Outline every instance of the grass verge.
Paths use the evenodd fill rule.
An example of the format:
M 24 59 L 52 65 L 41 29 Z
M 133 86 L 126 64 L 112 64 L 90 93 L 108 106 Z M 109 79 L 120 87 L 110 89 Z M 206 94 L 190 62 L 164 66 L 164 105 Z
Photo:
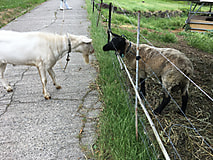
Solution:
M 38 5 L 39 4 L 46 1 L 47 0 L 1 0 L 0 3 L 0 28 L 1 28 L 8 23 L 18 17 L 27 12 L 31 9 Z
M 91 36 L 93 40 L 93 44 L 95 49 L 95 53 L 99 64 L 99 69 L 100 73 L 97 81 L 101 89 L 102 95 L 101 99 L 102 99 L 104 105 L 104 109 L 100 117 L 98 133 L 100 134 L 97 141 L 96 150 L 97 150 L 96 155 L 98 159 L 148 159 L 153 156 L 148 149 L 148 145 L 141 142 L 141 140 L 137 141 L 135 135 L 135 118 L 133 114 L 134 107 L 132 105 L 129 109 L 128 104 L 128 97 L 127 93 L 123 91 L 120 82 L 120 78 L 115 71 L 115 67 L 119 65 L 115 59 L 116 58 L 113 53 L 104 53 L 102 49 L 107 40 L 106 32 L 103 28 L 101 24 L 99 24 L 99 27 L 96 27 L 97 17 L 97 10 L 93 15 L 90 0 L 86 0 L 89 17 L 91 21 Z

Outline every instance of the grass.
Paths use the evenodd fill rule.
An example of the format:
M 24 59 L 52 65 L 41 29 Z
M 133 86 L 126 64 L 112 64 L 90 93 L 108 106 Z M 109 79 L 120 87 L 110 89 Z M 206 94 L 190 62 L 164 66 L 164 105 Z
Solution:
M 191 46 L 199 49 L 206 52 L 213 53 L 213 46 L 212 44 L 213 40 L 212 31 L 204 34 L 200 33 L 194 33 L 189 31 L 185 32 L 178 33 L 180 32 L 171 32 L 174 30 L 183 30 L 183 27 L 187 18 L 187 12 L 181 16 L 177 17 L 164 18 L 154 17 L 148 18 L 141 16 L 141 21 L 140 25 L 141 29 L 141 33 L 143 36 L 154 44 L 172 43 L 178 43 L 178 36 L 183 36 L 182 40 L 185 39 L 185 43 Z M 156 11 L 163 10 L 161 11 L 170 10 L 180 10 L 187 11 L 190 6 L 188 2 L 184 2 L 169 0 L 147 0 L 143 4 L 141 0 L 132 0 L 130 4 L 128 0 L 115 0 L 113 1 L 109 0 L 105 0 L 104 3 L 108 3 L 112 2 L 114 6 L 120 7 L 124 10 L 127 10 L 131 12 L 134 12 L 138 10 L 143 11 Z M 133 15 L 127 15 L 129 16 L 117 14 L 114 13 L 112 17 L 112 31 L 118 34 L 124 34 L 130 41 L 136 42 L 137 16 Z M 102 13 L 104 17 L 108 17 L 108 9 L 102 9 Z M 146 41 L 141 38 L 141 43 L 147 43 Z M 122 28 L 123 25 L 130 26 L 127 28 Z M 202 10 L 209 9 L 204 7 Z
M 188 45 L 190 45 L 196 48 L 200 48 L 199 49 L 209 53 L 213 53 L 213 32 L 205 33 L 200 33 L 192 32 L 194 33 L 186 32 L 182 32 L 180 33 L 179 34 L 179 35 L 183 35 L 186 39 L 186 43 L 187 41 Z
M 47 0 L 1 0 L 0 3 L 0 28 L 2 27 L 14 19 L 21 15 L 25 13 L 36 6 L 37 5 Z
M 127 0 L 104 0 L 104 3 L 108 3 L 112 2 L 114 5 L 122 8 L 127 10 L 136 11 L 140 10 L 141 11 L 156 11 L 162 10 L 160 11 L 171 10 L 176 10 L 178 8 L 179 10 L 183 10 L 187 8 L 188 7 L 187 2 L 178 2 L 174 3 L 174 1 L 170 0 L 143 0 L 145 1 L 139 0 L 132 0 L 130 4 L 129 2 L 131 1 Z

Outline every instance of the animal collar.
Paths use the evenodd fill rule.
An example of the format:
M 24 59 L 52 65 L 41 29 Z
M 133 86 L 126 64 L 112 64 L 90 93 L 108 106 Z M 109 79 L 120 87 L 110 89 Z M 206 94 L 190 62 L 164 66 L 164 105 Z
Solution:
M 140 60 L 142 58 L 139 56 L 137 56 L 133 54 L 130 50 L 131 46 L 131 41 L 126 51 L 126 54 L 130 53 L 129 52 L 133 55 L 136 56 L 136 60 Z
M 71 53 L 71 42 L 69 38 L 68 39 L 68 45 L 69 49 L 68 47 L 68 53 Z
M 131 46 L 131 42 L 130 42 L 128 47 L 126 51 L 126 53 L 127 55 L 130 50 Z M 124 54 L 120 52 L 120 55 L 123 59 L 124 55 Z
M 70 61 L 70 60 L 69 56 L 70 58 L 69 53 L 71 53 L 71 42 L 69 38 L 68 39 L 68 51 L 66 61 L 67 61 L 63 70 L 65 72 L 67 66 L 69 61 Z
M 126 53 L 128 53 L 131 47 L 131 42 L 130 42 L 128 47 Z

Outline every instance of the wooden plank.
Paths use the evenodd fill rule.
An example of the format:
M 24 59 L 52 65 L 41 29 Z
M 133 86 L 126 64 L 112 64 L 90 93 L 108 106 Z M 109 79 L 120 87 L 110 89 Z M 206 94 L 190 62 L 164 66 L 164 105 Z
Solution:
M 208 30 L 213 30 L 213 25 L 209 25 L 195 24 L 190 24 L 190 27 L 193 28 L 203 29 Z
M 190 25 L 192 23 L 204 24 L 213 25 L 213 21 L 199 20 L 191 19 L 190 23 L 189 21 Z
M 191 29 L 192 28 L 201 29 L 201 31 L 209 30 L 213 30 L 213 21 L 198 20 L 192 19 L 189 24 L 190 24 Z M 199 24 L 192 24 L 194 23 L 201 23 Z

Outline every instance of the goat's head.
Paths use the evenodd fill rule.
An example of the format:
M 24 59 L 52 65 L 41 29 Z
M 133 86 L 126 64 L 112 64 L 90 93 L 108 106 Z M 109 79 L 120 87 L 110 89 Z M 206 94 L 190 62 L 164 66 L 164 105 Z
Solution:
M 118 51 L 122 57 L 123 53 L 124 54 L 126 46 L 126 39 L 122 36 L 120 36 L 116 34 L 112 33 L 113 37 L 114 36 L 112 40 L 110 42 L 103 46 L 103 50 L 105 51 L 109 51 L 111 50 Z
M 84 59 L 86 63 L 89 63 L 89 55 L 93 54 L 94 53 L 94 49 L 92 43 L 92 39 L 88 38 L 89 37 L 83 36 L 72 35 L 68 33 L 67 34 L 68 38 L 70 38 L 71 42 L 72 51 L 77 52 L 81 52 L 83 55 Z
M 94 49 L 92 43 L 92 39 L 86 38 L 87 39 L 82 39 L 82 43 L 81 46 L 84 59 L 86 63 L 89 63 L 89 55 L 93 54 L 94 53 Z

